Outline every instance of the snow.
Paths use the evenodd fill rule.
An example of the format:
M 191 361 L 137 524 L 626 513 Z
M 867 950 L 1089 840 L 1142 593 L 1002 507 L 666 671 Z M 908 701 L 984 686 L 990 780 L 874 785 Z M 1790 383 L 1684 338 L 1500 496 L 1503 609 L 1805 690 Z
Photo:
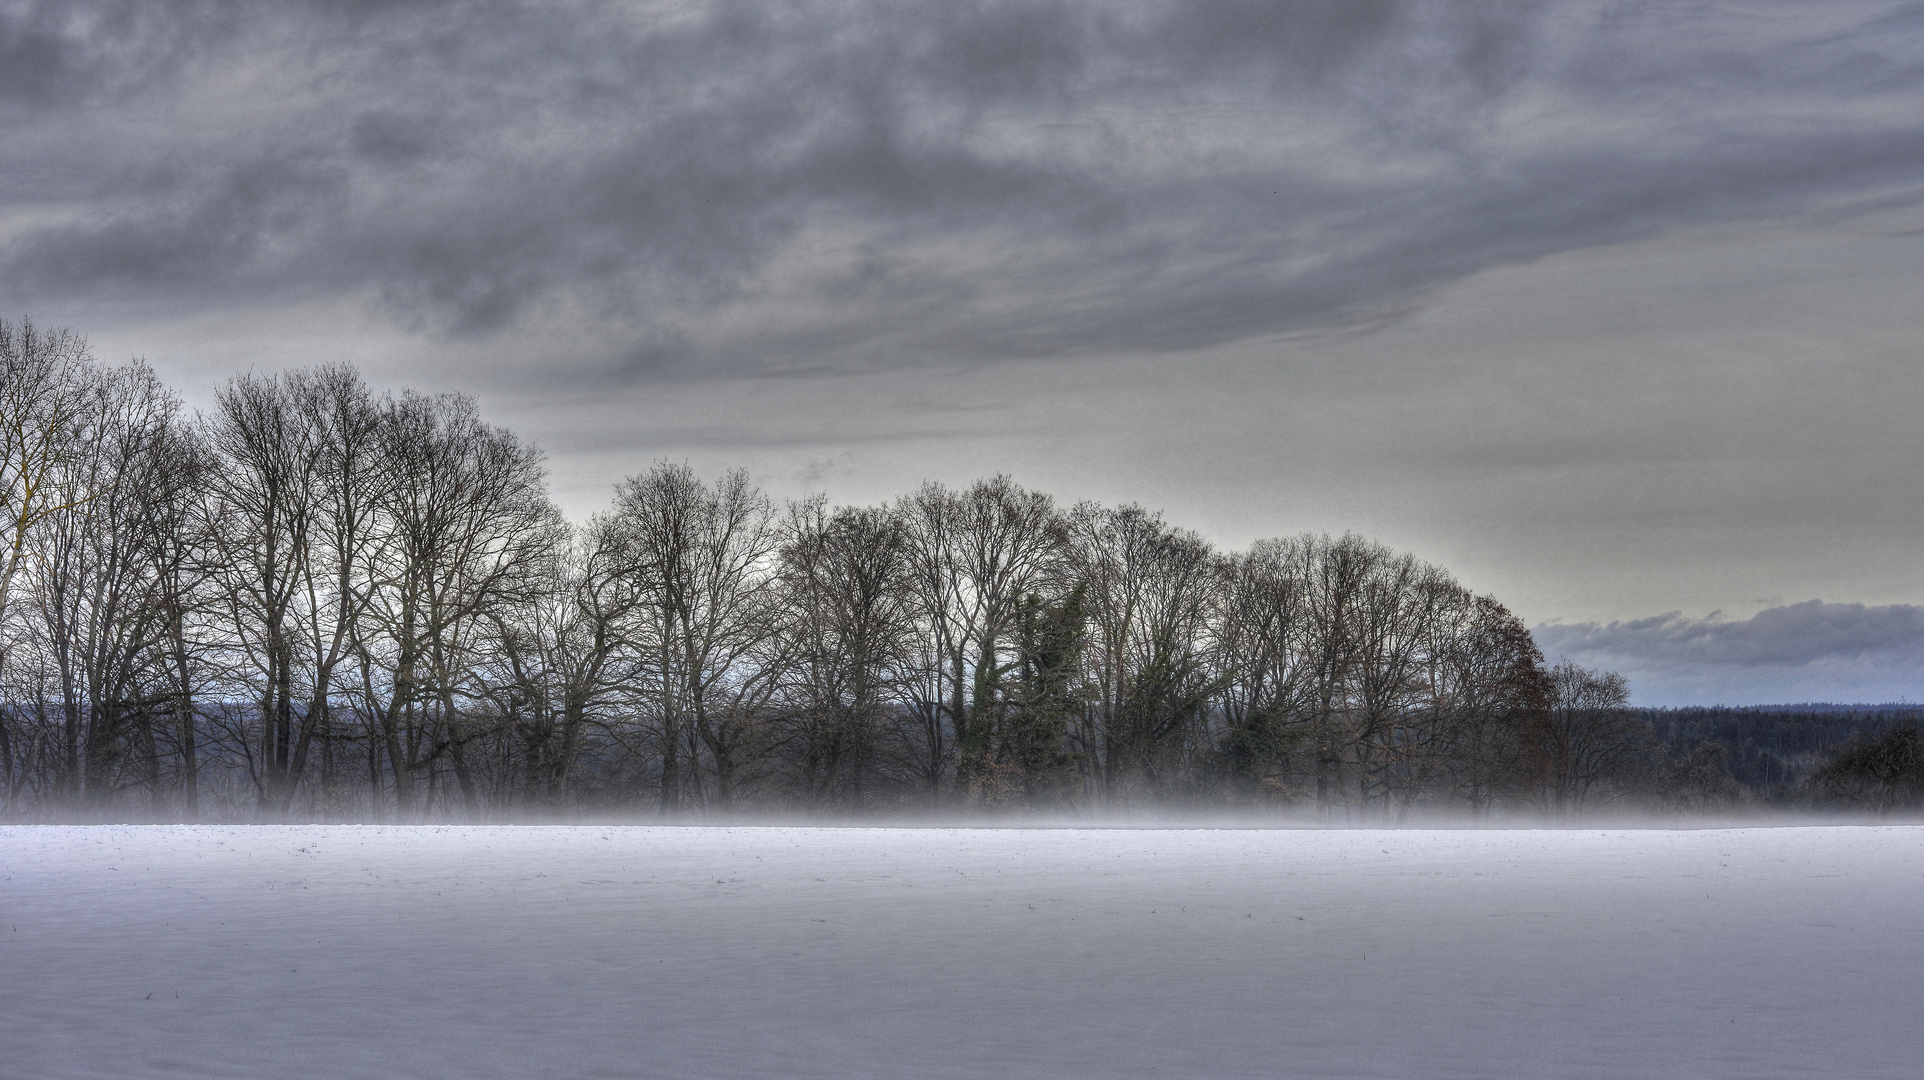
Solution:
M 1681 831 L 938 830 L 765 828 L 108 826 L 0 828 L 0 1074 L 9 1077 L 773 1077 L 1916 1077 L 1924 1056 L 1924 829 L 1859 827 Z

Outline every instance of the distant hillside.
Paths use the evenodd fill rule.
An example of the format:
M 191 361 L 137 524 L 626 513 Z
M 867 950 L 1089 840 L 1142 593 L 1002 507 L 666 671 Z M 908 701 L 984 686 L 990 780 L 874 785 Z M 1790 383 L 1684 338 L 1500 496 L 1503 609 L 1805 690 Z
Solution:
M 1827 761 L 1832 751 L 1855 736 L 1879 737 L 1895 728 L 1918 723 L 1924 708 L 1906 703 L 1868 704 L 1803 703 L 1773 706 L 1654 708 L 1636 710 L 1649 723 L 1674 758 L 1704 743 L 1723 745 L 1731 776 L 1769 802 L 1794 798 L 1800 785 Z

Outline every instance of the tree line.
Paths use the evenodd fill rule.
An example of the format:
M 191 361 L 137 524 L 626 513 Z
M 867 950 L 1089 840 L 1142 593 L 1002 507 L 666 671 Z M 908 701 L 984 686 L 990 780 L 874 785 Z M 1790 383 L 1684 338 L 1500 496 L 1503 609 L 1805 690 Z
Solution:
M 1917 708 L 1901 704 L 1882 706 L 1803 704 L 1777 706 L 1650 708 L 1638 709 L 1638 716 L 1650 722 L 1660 742 L 1674 755 L 1708 744 L 1723 748 L 1725 767 L 1744 801 L 1790 809 L 1836 806 L 1842 808 L 1867 801 L 1849 795 L 1835 784 L 1842 762 L 1856 747 L 1873 744 L 1906 728 L 1916 729 L 1921 713 Z
M 0 810 L 8 816 L 487 821 L 555 814 L 954 813 L 1008 809 L 1077 816 L 1154 809 L 1284 809 L 1330 821 L 1396 821 L 1416 812 L 1473 815 L 1576 811 L 1650 792 L 1652 727 L 1630 711 L 1622 677 L 1544 661 L 1521 619 L 1436 566 L 1354 535 L 1275 538 L 1229 553 L 1137 506 L 1063 505 L 1002 475 L 957 488 L 932 482 L 881 506 L 834 506 L 821 496 L 778 503 L 739 470 L 708 478 L 666 461 L 621 481 L 607 510 L 570 524 L 549 498 L 540 452 L 459 394 L 377 393 L 347 364 L 232 378 L 193 416 L 144 363 L 101 364 L 75 334 L 0 321 Z

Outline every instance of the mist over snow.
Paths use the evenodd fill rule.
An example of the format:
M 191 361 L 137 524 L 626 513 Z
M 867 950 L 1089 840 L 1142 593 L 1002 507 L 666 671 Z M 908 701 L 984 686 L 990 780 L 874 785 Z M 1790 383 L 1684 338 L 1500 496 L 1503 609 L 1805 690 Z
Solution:
M 1881 703 L 1924 700 L 1924 608 L 1912 605 L 1873 606 L 1812 601 L 1765 609 L 1745 620 L 1730 620 L 1716 614 L 1696 620 L 1675 612 L 1641 620 L 1539 625 L 1532 632 L 1547 657 L 1617 670 L 1630 677 L 1635 703 L 1646 705 L 1738 705 L 1804 702 Z
M 1914 827 L 1669 831 L 1407 831 L 726 829 L 722 828 L 0 827 L 0 1052 L 7 1075 L 38 1080 L 168 1077 L 456 1078 L 553 1076 L 914 1077 L 1410 1076 L 1496 1080 L 1570 1076 L 1908 1079 L 1924 1049 L 1915 1014 L 1917 973 L 1924 964 L 1924 832 Z

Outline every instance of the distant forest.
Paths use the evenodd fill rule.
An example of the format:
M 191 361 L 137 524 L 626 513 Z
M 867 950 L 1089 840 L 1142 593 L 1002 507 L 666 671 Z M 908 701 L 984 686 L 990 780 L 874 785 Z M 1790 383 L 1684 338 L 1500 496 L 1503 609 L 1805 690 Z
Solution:
M 1488 819 L 1633 808 L 1673 812 L 1821 803 L 1882 810 L 1918 802 L 1917 727 L 1908 715 L 1632 709 L 1622 676 L 1545 661 L 1522 622 L 1493 597 L 1472 594 L 1441 568 L 1353 535 L 1290 537 L 1227 553 L 1139 506 L 1065 505 L 999 475 L 959 489 L 931 483 L 880 506 L 833 506 L 819 496 L 779 504 L 738 471 L 707 477 L 665 461 L 623 480 L 606 511 L 570 524 L 550 500 L 539 451 L 456 394 L 376 393 L 347 365 L 230 379 L 206 415 L 191 415 L 145 364 L 104 365 L 71 333 L 0 321 L 0 815 L 10 819 L 492 821 L 617 814 L 699 818 L 999 813 L 1265 812 L 1329 822 L 1400 822 L 1416 814 Z
M 1719 767 L 1730 775 L 1742 804 L 1797 808 L 1827 806 L 1881 809 L 1924 806 L 1924 762 L 1918 761 L 1918 729 L 1924 710 L 1903 703 L 1881 706 L 1803 704 L 1755 707 L 1703 707 L 1637 710 L 1638 718 L 1649 725 L 1672 761 L 1687 761 L 1692 753 L 1717 755 Z

